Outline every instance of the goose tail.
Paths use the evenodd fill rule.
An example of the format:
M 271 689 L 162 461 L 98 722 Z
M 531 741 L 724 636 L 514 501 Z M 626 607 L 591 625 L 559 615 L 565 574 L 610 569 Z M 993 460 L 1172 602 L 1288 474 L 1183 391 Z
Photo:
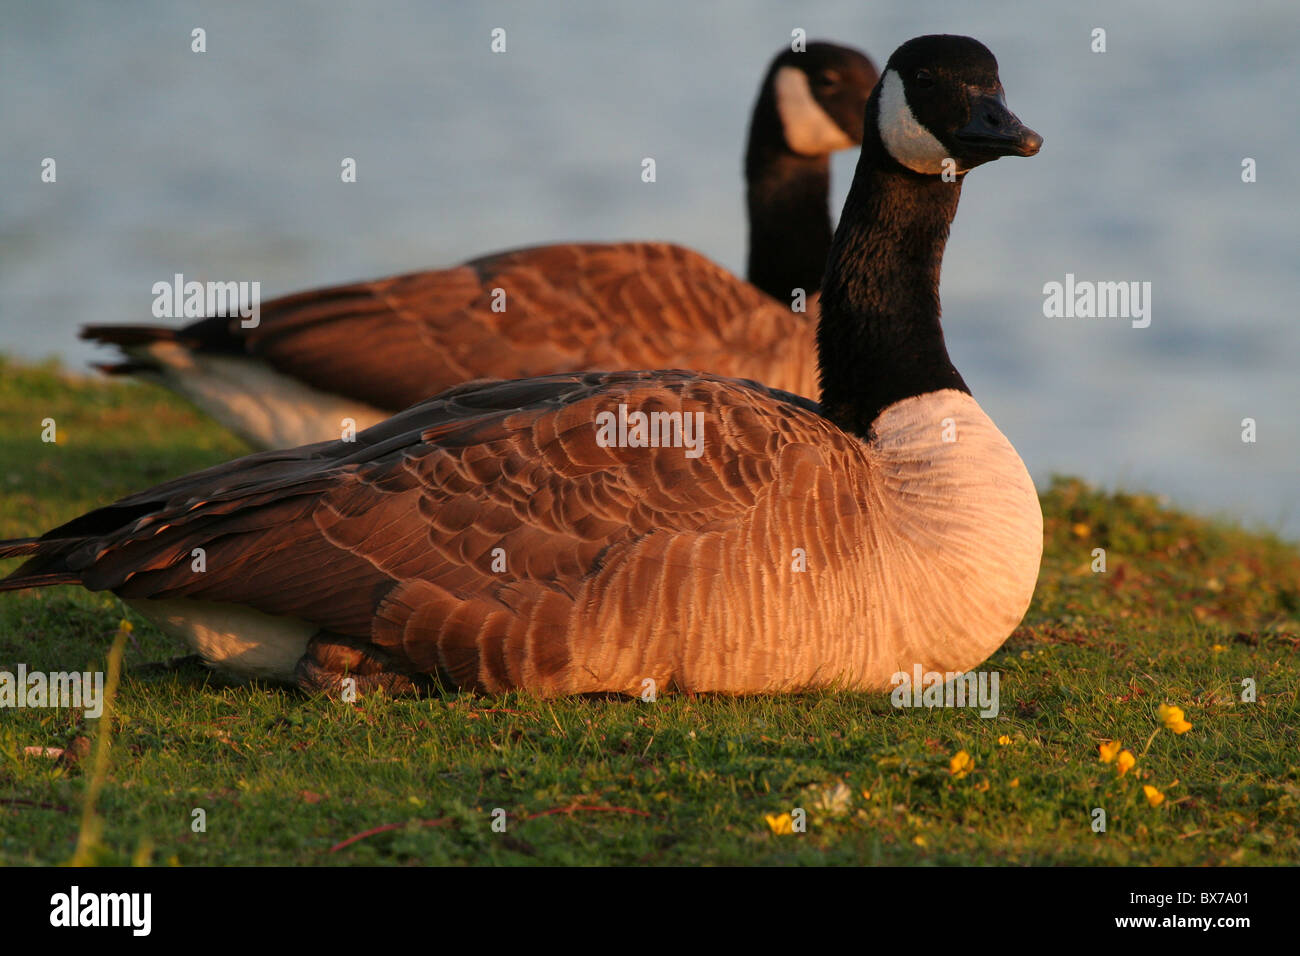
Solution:
M 44 538 L 17 538 L 0 541 L 0 559 L 6 559 L 26 557 L 30 559 L 6 577 L 0 579 L 0 591 L 4 591 L 80 582 L 80 575 L 65 565 L 60 556 L 50 554 L 50 547 L 64 542 Z
M 177 329 L 162 326 L 140 325 L 91 325 L 82 327 L 79 338 L 117 347 L 127 354 L 125 360 L 117 362 L 92 363 L 92 367 L 109 376 L 135 375 L 160 371 L 161 365 L 149 356 L 148 347 L 155 344 L 177 342 L 180 337 Z
M 94 341 L 101 344 L 118 346 L 124 348 L 151 344 L 157 342 L 174 342 L 180 338 L 178 329 L 164 326 L 146 325 L 87 325 L 82 328 L 78 338 Z
M 0 559 L 29 556 L 36 553 L 39 547 L 40 538 L 17 538 L 15 539 L 0 540 Z

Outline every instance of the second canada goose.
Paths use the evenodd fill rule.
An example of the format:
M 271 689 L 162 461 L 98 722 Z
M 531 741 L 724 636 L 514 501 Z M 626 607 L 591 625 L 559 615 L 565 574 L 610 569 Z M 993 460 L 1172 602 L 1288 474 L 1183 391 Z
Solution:
M 81 336 L 123 348 L 129 361 L 100 367 L 111 373 L 142 375 L 177 390 L 258 447 L 283 447 L 339 437 L 345 417 L 363 428 L 453 385 L 479 378 L 518 378 L 575 370 L 680 367 L 755 379 L 806 395 L 815 394 L 815 319 L 808 311 L 792 312 L 794 289 L 814 300 L 833 233 L 828 206 L 830 153 L 861 142 L 863 108 L 878 76 L 870 60 L 855 49 L 815 41 L 802 51 L 785 51 L 771 63 L 753 111 L 745 164 L 750 231 L 749 283 L 687 248 L 659 242 L 575 243 L 535 247 L 483 257 L 452 268 L 304 292 L 265 303 L 256 328 L 243 329 L 240 318 L 209 318 L 179 329 L 155 326 L 88 326 Z
M 487 691 L 523 688 L 543 695 L 676 689 L 733 693 L 780 692 L 822 687 L 886 690 L 897 672 L 970 670 L 1000 646 L 1029 607 L 1042 553 L 1042 518 L 1035 489 L 1016 451 L 976 403 L 948 356 L 940 323 L 938 285 L 944 245 L 968 170 L 1005 155 L 1034 155 L 1042 141 L 1007 109 L 993 54 L 970 37 L 928 36 L 906 42 L 893 54 L 868 104 L 862 153 L 828 262 L 819 321 L 822 404 L 756 383 L 686 370 L 571 374 L 453 388 L 345 441 L 257 454 L 168 482 L 77 518 L 39 538 L 0 543 L 0 557 L 29 557 L 0 589 L 70 583 L 116 593 L 227 673 L 332 690 L 346 680 L 396 691 L 438 683 Z M 193 567 L 195 548 L 204 550 L 205 571 Z

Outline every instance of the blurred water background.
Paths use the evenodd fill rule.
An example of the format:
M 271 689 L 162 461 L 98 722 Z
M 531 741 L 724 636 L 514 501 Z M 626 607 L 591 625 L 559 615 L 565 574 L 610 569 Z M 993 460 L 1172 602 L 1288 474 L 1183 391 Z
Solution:
M 1087 3 L 775 2 L 500 3 L 19 2 L 0 2 L 0 350 L 26 358 L 56 356 L 76 370 L 101 353 L 74 337 L 81 323 L 150 321 L 151 285 L 180 271 L 189 279 L 261 279 L 264 298 L 313 286 L 445 264 L 506 247 L 562 240 L 636 238 L 677 240 L 740 272 L 746 255 L 740 155 L 761 72 L 793 30 L 862 47 L 881 65 L 898 43 L 924 32 L 966 33 L 983 40 L 998 56 L 1010 107 L 1047 141 L 1037 159 L 1000 161 L 969 177 L 945 262 L 942 292 L 950 352 L 980 402 L 1016 446 L 1041 485 L 1054 472 L 1075 473 L 1104 485 L 1166 493 L 1175 503 L 1300 536 L 1300 335 L 1297 331 L 1300 105 L 1297 63 L 1300 5 L 1292 0 L 1233 5 L 1201 0 Z M 1122 319 L 1045 319 L 1042 286 L 1069 273 L 1083 279 L 1153 283 L 1152 325 L 1138 330 Z M 838 211 L 857 157 L 837 157 L 833 206 Z M 340 159 L 358 159 L 358 183 L 340 183 Z M 57 185 L 40 183 L 41 159 L 57 159 Z M 640 159 L 656 158 L 658 182 L 642 184 Z M 489 52 L 492 28 L 507 30 L 507 53 Z M 1242 158 L 1258 161 L 1258 183 L 1241 182 Z M 1241 442 L 1241 419 L 1257 419 L 1258 442 Z M 192 28 L 207 30 L 207 53 L 190 52 Z M 1092 28 L 1107 30 L 1107 53 L 1090 52 Z

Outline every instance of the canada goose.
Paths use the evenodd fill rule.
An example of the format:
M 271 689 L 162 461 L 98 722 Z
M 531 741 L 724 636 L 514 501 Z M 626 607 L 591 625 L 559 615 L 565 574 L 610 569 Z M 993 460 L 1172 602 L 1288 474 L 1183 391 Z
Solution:
M 1042 141 L 1006 108 L 993 54 L 970 37 L 928 36 L 906 42 L 893 54 L 867 106 L 864 146 L 828 263 L 819 328 L 823 404 L 753 382 L 685 371 L 578 373 L 455 387 L 345 441 L 260 453 L 174 480 L 79 517 L 41 537 L 0 543 L 0 557 L 29 556 L 0 589 L 70 583 L 114 592 L 228 673 L 332 691 L 347 676 L 360 688 L 412 689 L 434 682 L 492 692 L 521 687 L 543 695 L 676 689 L 698 692 L 780 692 L 822 687 L 885 689 L 897 672 L 968 670 L 997 649 L 1024 615 L 1035 587 L 1042 547 L 1042 518 L 1034 486 L 1015 450 L 975 402 L 948 357 L 940 324 L 938 290 L 942 253 L 967 171 L 1003 155 L 1034 155 Z M 195 549 L 203 549 L 206 570 L 194 570 Z M 956 181 L 940 175 L 951 158 Z
M 479 258 L 458 267 L 304 292 L 263 304 L 256 328 L 244 328 L 240 318 L 209 318 L 179 329 L 153 326 L 88 326 L 81 336 L 123 348 L 129 361 L 100 368 L 152 378 L 186 396 L 257 447 L 283 447 L 340 437 L 342 420 L 350 417 L 359 429 L 456 384 L 479 378 L 517 378 L 577 370 L 680 367 L 753 378 L 805 395 L 815 395 L 815 319 L 791 295 L 798 288 L 811 300 L 819 287 L 832 235 L 829 207 L 829 154 L 861 142 L 863 108 L 878 76 L 870 60 L 855 49 L 815 41 L 802 52 L 785 51 L 772 62 L 753 110 L 745 165 L 750 228 L 749 283 L 687 248 L 658 242 L 582 243 L 533 247 Z

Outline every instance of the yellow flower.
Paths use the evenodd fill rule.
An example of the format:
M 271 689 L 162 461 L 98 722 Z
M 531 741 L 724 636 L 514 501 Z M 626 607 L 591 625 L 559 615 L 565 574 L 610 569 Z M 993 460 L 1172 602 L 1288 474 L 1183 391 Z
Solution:
M 1002 746 L 1006 746 L 1012 744 L 1012 738 L 1007 735 L 1003 735 L 998 738 L 998 744 Z
M 1018 778 L 1015 778 L 1010 781 L 1009 786 L 1011 788 L 1018 788 L 1020 782 Z
M 1143 791 L 1151 807 L 1158 807 L 1165 799 L 1164 794 L 1154 787 L 1150 785 L 1143 785 Z
M 1162 705 L 1158 710 L 1158 714 L 1165 727 L 1177 734 L 1184 734 L 1192 728 L 1192 724 L 1186 720 L 1183 710 L 1177 706 L 1167 705 Z
M 1123 775 L 1136 764 L 1136 760 L 1130 751 L 1124 750 L 1118 755 L 1116 768 L 1119 775 Z
M 765 815 L 766 821 L 773 833 L 779 835 L 784 835 L 793 833 L 793 819 L 790 813 L 786 813 Z
M 1226 646 L 1219 644 L 1214 644 L 1211 649 L 1214 654 L 1219 654 L 1227 651 Z
M 974 768 L 974 762 L 970 755 L 965 751 L 961 750 L 950 759 L 950 773 L 958 779 L 962 778 L 971 772 Z
M 1105 742 L 1099 745 L 1099 755 L 1100 762 L 1109 763 L 1113 761 L 1121 750 L 1122 745 L 1119 740 Z
M 920 847 L 924 847 L 927 845 L 927 841 L 923 835 L 918 835 L 913 838 L 914 844 Z
M 1080 522 L 1073 525 L 1071 530 L 1076 537 L 1082 538 L 1087 536 L 1090 531 L 1089 525 Z

